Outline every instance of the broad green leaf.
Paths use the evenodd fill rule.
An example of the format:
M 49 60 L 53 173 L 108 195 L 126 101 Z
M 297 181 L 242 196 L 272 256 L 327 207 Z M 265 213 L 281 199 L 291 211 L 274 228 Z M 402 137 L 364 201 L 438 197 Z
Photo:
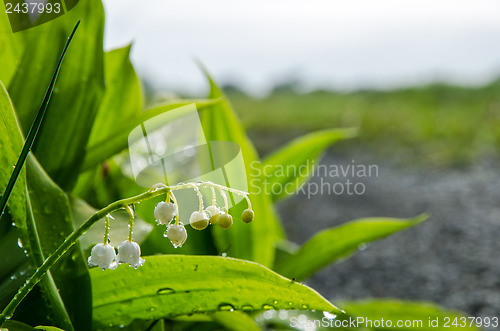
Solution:
M 370 218 L 355 220 L 334 228 L 321 231 L 304 244 L 297 252 L 289 256 L 276 265 L 275 270 L 285 276 L 299 280 L 306 278 L 327 265 L 356 251 L 360 245 L 372 241 L 377 240 L 420 223 L 427 219 L 427 215 L 424 214 L 412 219 L 378 218 Z
M 60 295 L 56 284 L 52 275 L 52 271 L 48 271 L 39 284 L 41 292 L 47 304 L 48 302 L 50 319 L 55 321 L 56 324 L 68 330 L 74 330 L 74 327 Z M 42 265 L 45 260 L 35 220 L 32 205 L 28 193 L 27 198 L 27 207 L 26 234 L 22 237 L 28 238 L 29 244 L 25 246 L 32 261 L 32 265 L 35 267 Z
M 11 101 L 7 92 L 0 81 L 0 173 L 0 194 L 3 193 L 11 176 L 23 146 L 23 137 L 20 131 Z M 26 218 L 25 203 L 25 197 L 26 179 L 25 170 L 22 170 L 13 189 L 7 205 L 13 222 L 21 222 Z M 5 218 L 0 215 L 2 220 Z
M 195 313 L 236 310 L 287 309 L 313 309 L 325 311 L 338 311 L 338 309 L 313 290 L 301 284 L 291 281 L 260 265 L 251 262 L 229 258 L 205 256 L 163 255 L 146 257 L 146 263 L 140 268 L 134 269 L 122 264 L 115 270 L 91 269 L 94 312 L 94 319 L 99 323 L 121 324 L 125 325 L 136 319 L 149 319 L 168 318 Z
M 68 199 L 64 193 L 47 175 L 33 156 L 29 156 L 27 164 L 27 178 L 30 208 L 28 215 L 28 221 L 33 218 L 36 225 L 36 231 L 28 223 L 26 227 L 27 237 L 29 241 L 28 254 L 34 258 L 34 264 L 38 265 L 46 259 L 66 238 L 73 230 L 71 215 Z M 56 300 L 57 298 L 53 292 L 54 288 L 58 291 L 61 298 L 75 327 L 86 330 L 90 325 L 91 313 L 89 307 L 91 306 L 90 281 L 85 262 L 77 243 L 51 270 L 42 292 Z M 51 276 L 54 283 L 52 285 Z
M 83 171 L 88 170 L 127 148 L 128 146 L 128 136 L 133 129 L 145 121 L 170 110 L 191 104 L 195 104 L 198 110 L 202 110 L 214 104 L 221 102 L 221 100 L 180 100 L 158 105 L 157 105 L 142 112 L 136 116 L 120 123 L 115 123 L 112 127 L 107 130 L 112 129 L 107 135 L 96 142 L 87 147 L 87 151 L 84 163 L 81 169 Z
M 235 220 L 233 226 L 230 231 L 225 231 L 219 228 L 214 227 L 213 233 L 219 250 L 235 257 L 255 261 L 266 266 L 272 266 L 274 259 L 274 243 L 283 237 L 283 232 L 270 197 L 265 194 L 249 194 L 255 214 L 255 220 L 248 225 L 239 220 L 241 213 L 246 207 L 245 202 L 240 203 L 232 208 L 230 212 Z M 246 135 L 243 128 L 229 102 L 222 91 L 216 84 L 206 71 L 204 72 L 210 84 L 210 98 L 224 98 L 224 101 L 216 105 L 212 106 L 210 110 L 201 113 L 202 124 L 205 136 L 207 141 L 231 141 L 237 143 L 241 149 L 247 174 L 247 181 L 251 179 L 251 168 L 257 166 L 258 156 L 252 144 Z M 248 182 L 248 187 L 252 188 L 252 183 Z
M 33 267 L 39 266 L 45 260 L 37 230 L 33 220 L 33 213 L 31 209 L 32 205 L 26 194 L 26 176 L 23 170 L 13 190 L 9 202 L 9 207 L 23 244 L 28 253 Z M 11 105 L 7 94 L 3 86 L 0 86 L 0 105 L 2 133 L 0 140 L 2 145 L 2 150 L 5 150 L 0 159 L 5 166 L 1 169 L 12 169 L 12 167 L 4 162 L 9 162 L 8 158 L 15 155 L 15 163 L 20 152 L 19 146 L 22 146 L 22 137 Z M 51 273 L 48 273 L 40 283 L 41 287 L 46 299 L 50 302 L 52 317 L 64 327 L 72 329 L 71 322 L 54 283 Z M 32 172 L 33 168 L 28 171 L 28 187 L 32 188 L 34 184 L 30 182 Z M 6 182 L 10 176 L 10 172 L 2 173 L 1 180 Z M 46 188 L 40 189 L 39 194 L 46 197 Z M 56 222 L 51 221 L 51 226 L 57 225 Z M 36 173 L 34 180 L 40 180 Z M 40 197 L 35 197 L 36 202 Z M 21 202 L 26 206 L 20 206 Z
M 356 302 L 347 302 L 344 306 L 346 313 L 354 318 L 365 318 L 364 323 L 360 323 L 359 327 L 363 326 L 370 330 L 438 330 L 478 330 L 479 328 L 470 325 L 471 320 L 467 319 L 466 315 L 460 312 L 444 308 L 431 303 L 422 302 L 402 301 L 390 299 L 383 299 L 377 300 L 373 299 L 369 300 Z M 379 321 L 383 318 L 385 322 L 390 321 L 392 328 L 375 327 L 373 321 Z M 397 327 L 398 321 L 406 322 L 409 324 L 405 327 Z M 458 327 L 451 324 L 457 318 Z M 429 325 L 429 321 L 437 321 L 437 324 Z M 450 320 L 446 327 L 445 324 L 447 320 Z M 369 321 L 372 321 L 371 325 Z
M 85 155 L 85 148 L 104 89 L 102 41 L 103 37 L 104 15 L 102 4 L 99 0 L 80 1 L 80 4 L 64 15 L 40 26 L 19 33 L 25 38 L 25 50 L 15 75 L 9 87 L 9 92 L 18 113 L 22 129 L 26 132 L 32 123 L 58 59 L 59 53 L 76 22 L 81 19 L 80 27 L 73 40 L 67 54 L 40 132 L 38 141 L 33 150 L 43 167 L 58 184 L 65 189 L 71 188 L 75 182 Z
M 65 331 L 61 329 L 56 327 L 50 326 L 37 326 L 33 329 L 37 330 L 48 331 Z
M 13 32 L 10 26 L 8 17 L 4 10 L 0 10 L 0 64 L 0 81 L 6 86 L 8 86 L 16 71 L 23 49 L 23 45 Z
M 47 88 L 40 107 L 38 110 L 36 117 L 31 125 L 24 143 L 24 145 L 18 159 L 0 202 L 0 215 L 3 213 L 13 188 L 22 169 L 29 153 L 36 140 L 40 128 L 43 122 L 45 114 L 51 98 L 61 65 L 66 53 L 68 47 L 81 21 L 78 21 L 71 32 L 59 57 L 58 62 L 52 75 L 51 80 Z
M 3 324 L 1 329 L 2 331 L 6 329 L 9 331 L 36 331 L 36 329 L 26 324 L 16 321 L 12 320 L 8 320 Z
M 257 174 L 260 180 L 266 182 L 267 187 L 279 187 L 283 189 L 279 190 L 271 190 L 271 192 L 280 192 L 277 194 L 271 193 L 273 200 L 278 200 L 295 194 L 298 189 L 310 178 L 321 157 L 324 150 L 330 145 L 340 140 L 353 137 L 356 133 L 356 129 L 330 129 L 311 133 L 296 139 L 291 142 L 263 160 L 262 167 L 262 172 Z
M 139 116 L 143 107 L 140 82 L 130 61 L 129 57 L 131 45 L 110 51 L 105 53 L 104 62 L 105 68 L 104 75 L 106 83 L 106 90 L 93 125 L 90 137 L 88 142 L 88 146 L 92 146 L 116 131 L 117 124 L 125 123 L 132 118 Z

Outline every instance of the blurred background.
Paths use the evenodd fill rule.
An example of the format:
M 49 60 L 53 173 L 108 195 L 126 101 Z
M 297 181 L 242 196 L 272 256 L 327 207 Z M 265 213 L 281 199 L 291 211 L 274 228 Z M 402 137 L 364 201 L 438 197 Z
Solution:
M 310 279 L 309 284 L 334 302 L 369 297 L 388 297 L 433 301 L 450 308 L 461 309 L 473 316 L 497 316 L 500 305 L 500 240 L 500 174 L 498 155 L 500 144 L 500 2 L 487 0 L 449 1 L 396 1 L 258 0 L 243 3 L 226 0 L 168 2 L 156 0 L 142 4 L 129 0 L 104 0 L 106 15 L 105 47 L 111 49 L 133 42 L 132 60 L 142 79 L 150 102 L 185 96 L 204 96 L 209 89 L 195 61 L 200 59 L 223 86 L 262 157 L 297 136 L 318 129 L 337 127 L 360 127 L 359 137 L 333 146 L 321 161 L 324 165 L 374 164 L 378 166 L 378 176 L 358 179 L 367 187 L 363 195 L 325 194 L 308 197 L 302 193 L 277 205 L 290 239 L 301 244 L 318 231 L 356 218 L 374 216 L 409 217 L 427 211 L 432 217 L 422 225 L 360 249 L 359 253 L 348 260 L 325 269 Z M 329 181 L 333 183 L 344 178 L 314 178 L 313 182 Z

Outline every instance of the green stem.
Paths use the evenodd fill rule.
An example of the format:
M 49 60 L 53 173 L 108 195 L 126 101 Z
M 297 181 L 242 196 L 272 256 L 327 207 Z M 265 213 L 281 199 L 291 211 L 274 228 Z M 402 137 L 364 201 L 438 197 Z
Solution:
M 203 212 L 204 207 L 203 202 L 203 198 L 199 189 L 197 185 L 193 184 L 189 186 L 191 186 L 195 190 L 199 200 L 199 211 L 200 213 Z
M 228 202 L 227 196 L 226 195 L 224 191 L 219 187 L 219 191 L 221 195 L 223 198 L 225 206 L 225 213 L 228 214 L 229 207 Z
M 109 234 L 109 215 L 106 215 L 105 218 L 105 230 L 103 242 L 103 245 L 107 245 L 108 244 Z
M 164 194 L 173 188 L 165 187 L 164 188 L 148 191 L 139 195 L 129 198 L 116 201 L 104 208 L 98 211 L 94 214 L 78 228 L 73 231 L 65 240 L 44 262 L 41 266 L 37 268 L 34 274 L 27 280 L 14 297 L 4 309 L 0 315 L 0 326 L 8 319 L 12 316 L 16 308 L 27 295 L 49 270 L 78 240 L 85 232 L 97 222 L 108 214 L 123 207 L 124 205 L 128 205 L 146 200 Z
M 130 206 L 126 204 L 125 208 L 127 211 L 130 217 L 128 227 L 129 227 L 128 240 L 130 242 L 132 242 L 133 230 L 134 216 L 134 212 Z
M 174 194 L 171 190 L 170 192 L 170 196 L 172 199 L 172 200 L 174 203 L 175 208 L 177 212 L 175 223 L 175 225 L 178 225 L 180 220 L 180 212 L 178 204 Z

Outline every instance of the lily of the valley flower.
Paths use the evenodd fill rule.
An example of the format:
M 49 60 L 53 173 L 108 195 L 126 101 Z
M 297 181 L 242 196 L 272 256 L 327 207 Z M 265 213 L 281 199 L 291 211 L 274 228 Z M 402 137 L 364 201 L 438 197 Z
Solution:
M 200 211 L 196 211 L 191 214 L 190 220 L 190 224 L 194 229 L 201 230 L 205 229 L 208 225 L 209 223 L 209 219 L 204 211 L 198 212 Z
M 144 264 L 145 260 L 140 257 L 141 252 L 140 247 L 136 242 L 126 240 L 118 245 L 118 254 L 116 260 L 120 263 L 128 263 L 131 267 L 136 268 Z
M 174 204 L 169 202 L 161 202 L 156 205 L 154 212 L 154 216 L 156 220 L 159 225 L 161 224 L 168 225 L 173 219 L 177 214 L 177 212 L 176 208 Z
M 92 248 L 90 257 L 88 259 L 88 265 L 91 267 L 97 266 L 103 270 L 110 269 L 114 269 L 117 267 L 116 256 L 114 247 L 108 244 L 104 245 L 105 244 L 97 244 Z
M 220 213 L 220 209 L 217 206 L 213 205 L 210 206 L 205 209 L 209 212 L 211 216 L 209 220 L 210 224 L 214 224 L 217 223 L 219 217 L 221 212 Z
M 164 236 L 168 237 L 175 248 L 180 247 L 183 245 L 187 238 L 187 233 L 185 228 L 183 224 L 179 222 L 179 224 L 173 224 L 169 225 L 165 234 L 167 234 Z

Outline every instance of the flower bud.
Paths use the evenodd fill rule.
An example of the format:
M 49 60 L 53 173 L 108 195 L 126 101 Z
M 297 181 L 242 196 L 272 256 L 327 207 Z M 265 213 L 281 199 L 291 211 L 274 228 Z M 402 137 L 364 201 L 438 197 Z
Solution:
M 127 239 L 118 245 L 118 252 L 116 260 L 120 263 L 128 263 L 131 267 L 136 268 L 144 264 L 145 260 L 140 257 L 141 252 L 140 247 L 136 242 L 129 242 Z
M 196 211 L 191 214 L 190 220 L 190 224 L 194 229 L 201 230 L 205 229 L 208 225 L 209 224 L 209 220 L 205 212 L 198 212 Z
M 185 228 L 183 224 L 179 223 L 178 225 L 172 224 L 169 225 L 167 229 L 166 234 L 165 236 L 168 237 L 175 248 L 181 247 L 183 245 L 187 238 L 187 233 Z
M 97 244 L 92 248 L 90 257 L 88 259 L 88 265 L 91 267 L 97 266 L 103 270 L 110 269 L 114 269 L 117 267 L 115 250 L 114 247 L 108 244 L 104 245 L 105 244 Z
M 161 202 L 156 205 L 154 212 L 154 216 L 159 226 L 161 224 L 168 225 L 173 219 L 176 214 L 177 216 L 177 211 L 175 205 L 172 203 L 168 202 Z
M 247 210 L 244 210 L 241 217 L 244 222 L 246 223 L 250 223 L 254 218 L 254 214 L 253 210 L 249 209 L 245 209 Z
M 211 216 L 209 220 L 210 224 L 214 224 L 217 223 L 220 213 L 220 209 L 213 205 L 208 207 L 205 210 L 209 212 Z
M 225 214 L 221 214 L 218 219 L 218 225 L 223 229 L 228 229 L 232 226 L 233 222 L 232 216 L 229 214 L 223 213 Z

